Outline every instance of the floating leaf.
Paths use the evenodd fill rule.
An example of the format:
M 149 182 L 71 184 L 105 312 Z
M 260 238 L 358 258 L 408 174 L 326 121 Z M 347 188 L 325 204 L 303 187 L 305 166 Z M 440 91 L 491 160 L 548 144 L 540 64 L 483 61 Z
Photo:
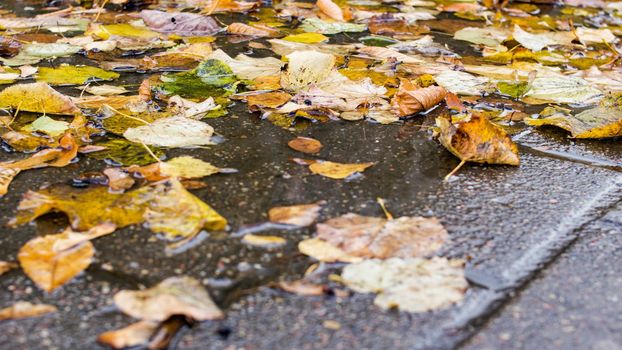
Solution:
M 276 108 L 281 106 L 288 102 L 292 97 L 291 95 L 285 92 L 281 91 L 272 91 L 258 94 L 254 94 L 243 97 L 246 99 L 249 109 L 250 110 L 260 109 L 265 108 Z
M 174 315 L 182 315 L 198 321 L 220 319 L 224 317 L 223 312 L 216 306 L 203 286 L 195 279 L 185 276 L 167 278 L 155 286 L 149 289 L 138 291 L 123 290 L 114 295 L 114 301 L 118 308 L 125 313 L 137 319 L 155 321 L 163 321 Z
M 477 77 L 466 72 L 447 70 L 449 71 L 444 71 L 433 77 L 437 83 L 448 91 L 458 95 L 481 95 L 487 92 L 494 91 L 494 87 L 486 77 Z
M 134 142 L 163 147 L 190 147 L 214 144 L 211 140 L 214 130 L 210 125 L 193 119 L 182 117 L 170 117 L 168 118 L 159 119 L 149 124 L 127 129 L 123 135 L 127 139 Z
M 603 99 L 597 107 L 589 109 L 574 115 L 564 113 L 554 107 L 549 107 L 540 113 L 541 118 L 528 118 L 524 120 L 526 124 L 535 126 L 552 125 L 559 127 L 570 132 L 573 138 L 591 138 L 595 139 L 622 136 L 622 98 L 618 95 L 613 95 Z
M 175 34 L 181 36 L 210 36 L 220 31 L 221 29 L 216 21 L 212 17 L 196 14 L 183 12 L 166 12 L 151 10 L 144 10 L 140 12 L 140 16 L 148 27 L 158 32 L 164 33 Z
M 282 206 L 271 208 L 268 213 L 268 217 L 271 222 L 287 224 L 302 227 L 308 226 L 314 223 L 318 217 L 321 209 L 321 203 L 315 203 L 313 204 L 307 204 L 287 206 Z
M 443 146 L 456 156 L 463 161 L 467 161 L 481 163 L 498 164 L 519 165 L 518 148 L 509 135 L 500 127 L 492 123 L 484 116 L 473 112 L 468 119 L 452 123 L 448 118 L 442 117 L 436 119 L 437 125 L 440 129 L 439 140 Z
M 209 57 L 224 62 L 239 79 L 255 80 L 260 77 L 273 76 L 279 76 L 284 63 L 277 59 L 272 57 L 256 58 L 251 57 L 241 54 L 236 56 L 235 59 L 230 57 L 223 51 L 219 49 L 213 52 Z
M 572 32 L 547 32 L 534 34 L 524 31 L 519 25 L 515 25 L 512 35 L 514 39 L 527 49 L 534 51 L 539 51 L 546 47 L 556 45 L 569 45 L 574 40 L 575 36 Z
M 20 319 L 34 317 L 57 312 L 57 308 L 51 305 L 45 304 L 33 304 L 29 302 L 19 301 L 11 306 L 0 310 L 0 320 Z
M 237 80 L 232 70 L 226 64 L 219 60 L 213 59 L 209 59 L 200 63 L 198 67 L 191 71 L 182 73 L 162 76 L 161 79 L 163 83 L 160 88 L 170 95 L 179 95 L 185 98 L 199 98 L 203 99 L 208 97 L 221 96 L 229 93 L 233 91 Z
M 100 68 L 89 66 L 72 66 L 63 64 L 56 68 L 40 67 L 36 77 L 37 81 L 41 82 L 45 82 L 52 85 L 77 85 L 84 84 L 92 80 L 112 80 L 119 77 L 118 73 L 106 71 Z
M 378 293 L 373 303 L 383 309 L 398 308 L 403 311 L 414 312 L 422 312 L 445 308 L 462 300 L 468 284 L 464 277 L 463 266 L 464 262 L 460 260 L 449 260 L 445 258 L 435 257 L 431 259 L 412 258 L 408 259 L 394 258 L 383 260 L 373 259 L 347 265 L 344 269 L 341 276 L 344 283 L 350 288 L 360 293 Z
M 108 160 L 116 164 L 125 166 L 136 165 L 145 165 L 150 164 L 156 161 L 150 153 L 146 150 L 144 146 L 122 139 L 110 139 L 110 140 L 96 144 L 97 146 L 104 147 L 104 149 L 93 153 L 88 153 L 88 157 L 103 160 Z M 164 153 L 160 148 L 150 147 L 150 150 L 160 159 L 164 158 Z
M 52 114 L 60 114 L 71 115 L 80 113 L 80 111 L 70 98 L 58 92 L 45 83 L 33 83 L 31 84 L 24 84 L 14 85 L 7 88 L 0 92 L 0 107 L 18 109 L 22 111 L 34 112 Z
M 147 344 L 152 336 L 160 326 L 159 322 L 151 321 L 139 321 L 121 329 L 110 331 L 100 334 L 97 340 L 101 343 L 109 346 L 115 349 L 122 349 Z
M 309 154 L 319 153 L 323 146 L 320 141 L 312 138 L 304 137 L 297 137 L 289 141 L 288 144 L 289 147 L 297 151 Z
M 267 26 L 255 25 L 253 26 L 242 23 L 237 22 L 235 23 L 231 23 L 227 28 L 227 32 L 231 34 L 235 34 L 256 37 L 272 37 L 279 36 L 279 31 L 273 28 Z
M 348 177 L 358 172 L 362 172 L 368 168 L 374 165 L 376 163 L 360 163 L 348 164 L 338 163 L 327 161 L 319 161 L 310 165 L 309 168 L 314 174 L 317 174 L 334 179 L 343 179 Z
M 341 262 L 354 263 L 362 260 L 362 258 L 351 255 L 325 241 L 318 238 L 311 238 L 299 242 L 298 247 L 299 251 L 304 254 L 312 257 L 322 262 Z
M 161 174 L 166 176 L 184 178 L 186 179 L 199 178 L 218 173 L 220 169 L 207 162 L 188 156 L 180 156 L 172 159 L 166 162 L 160 163 L 160 170 Z
M 580 104 L 592 103 L 602 97 L 603 93 L 598 89 L 589 84 L 588 82 L 581 78 L 560 75 L 558 76 L 536 77 L 531 83 L 531 87 L 524 96 L 523 101 L 534 103 L 541 103 L 552 102 L 557 103 Z

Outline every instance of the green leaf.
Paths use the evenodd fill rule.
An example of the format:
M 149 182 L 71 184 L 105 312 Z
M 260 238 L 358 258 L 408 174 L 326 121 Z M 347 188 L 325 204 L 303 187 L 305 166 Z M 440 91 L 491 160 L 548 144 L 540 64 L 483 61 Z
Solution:
M 51 136 L 58 136 L 64 133 L 69 127 L 69 123 L 62 121 L 58 121 L 46 116 L 42 116 L 34 120 L 32 124 L 28 125 L 23 128 L 27 131 L 39 131 Z
M 191 71 L 182 73 L 161 76 L 163 83 L 160 88 L 163 92 L 169 95 L 179 95 L 185 98 L 203 99 L 209 97 L 228 95 L 234 92 L 237 81 L 237 79 L 233 72 L 226 64 L 219 60 L 209 59 L 200 63 L 198 67 Z
M 88 153 L 87 156 L 95 159 L 111 161 L 113 163 L 125 166 L 136 165 L 147 165 L 155 162 L 155 160 L 147 151 L 144 146 L 122 139 L 112 139 L 107 141 L 95 144 L 97 146 L 102 146 L 107 148 L 103 150 L 91 153 Z M 151 146 L 150 149 L 159 159 L 163 159 L 165 155 L 163 151 L 158 148 Z

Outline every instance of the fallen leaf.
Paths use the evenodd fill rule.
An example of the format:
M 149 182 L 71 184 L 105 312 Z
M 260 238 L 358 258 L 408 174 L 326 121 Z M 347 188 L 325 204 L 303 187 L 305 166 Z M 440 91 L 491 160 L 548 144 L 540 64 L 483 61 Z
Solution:
M 361 32 L 366 30 L 366 25 L 362 24 L 349 23 L 345 22 L 330 22 L 324 21 L 318 18 L 305 18 L 299 28 L 306 32 L 325 34 L 336 34 L 344 32 Z
M 309 154 L 314 154 L 319 153 L 323 146 L 320 141 L 312 138 L 304 137 L 297 137 L 289 141 L 288 144 L 289 147 L 297 151 Z
M 389 220 L 383 218 L 369 217 L 349 213 L 317 225 L 317 238 L 321 239 L 352 256 L 367 258 L 377 258 L 384 259 L 392 257 L 408 258 L 413 257 L 421 257 L 435 253 L 448 238 L 448 234 L 441 223 L 435 218 L 411 217 L 405 217 Z
M 298 247 L 300 252 L 322 262 L 343 262 L 352 263 L 362 261 L 362 258 L 356 256 L 350 255 L 344 251 L 325 241 L 318 238 L 310 238 L 299 242 Z
M 132 187 L 135 182 L 128 173 L 118 168 L 108 168 L 103 171 L 103 173 L 108 179 L 108 185 L 111 191 L 116 192 L 123 191 Z
M 219 49 L 213 52 L 209 57 L 224 62 L 239 79 L 256 80 L 262 77 L 280 76 L 282 68 L 284 64 L 283 62 L 273 57 L 255 58 L 240 54 L 233 58 L 229 56 L 223 51 Z
M 281 39 L 283 40 L 300 43 L 305 43 L 310 44 L 323 42 L 329 40 L 329 38 L 322 34 L 310 32 L 311 33 L 292 34 L 287 36 Z
M 207 162 L 188 156 L 181 156 L 169 160 L 169 161 L 160 163 L 160 171 L 162 175 L 169 177 L 175 177 L 187 179 L 200 178 L 220 172 L 220 169 Z
M 430 33 L 430 28 L 424 25 L 419 25 L 409 22 L 402 18 L 400 18 L 389 13 L 388 13 L 372 17 L 368 23 L 369 30 L 372 34 L 379 35 L 384 35 L 396 38 L 397 39 L 411 39 L 416 38 L 426 33 Z
M 287 292 L 299 295 L 308 296 L 319 296 L 325 294 L 325 289 L 324 285 L 314 284 L 304 280 L 297 280 L 295 281 L 282 281 L 278 283 L 278 287 Z
M 64 64 L 54 68 L 40 67 L 35 79 L 39 82 L 44 82 L 53 85 L 80 85 L 94 80 L 98 81 L 103 80 L 112 80 L 120 77 L 119 73 L 106 71 L 100 68 L 89 66 L 73 66 Z
M 333 55 L 314 51 L 296 51 L 286 56 L 288 59 L 288 65 L 286 73 L 282 75 L 281 84 L 286 90 L 298 91 L 308 87 L 311 84 L 316 84 L 327 78 L 330 74 L 335 64 L 335 58 Z
M 292 97 L 291 95 L 285 92 L 281 91 L 272 91 L 258 94 L 254 94 L 243 97 L 246 99 L 249 110 L 254 110 L 258 108 L 277 108 L 283 105 L 289 101 Z
M 411 258 L 407 259 L 395 258 L 384 260 L 371 259 L 348 265 L 344 268 L 341 276 L 344 284 L 359 293 L 378 293 L 373 303 L 384 309 L 396 308 L 409 312 L 423 312 L 446 308 L 462 300 L 468 284 L 464 276 L 464 262 L 460 260 L 449 260 L 445 258 L 435 257 L 431 259 Z
M 315 222 L 319 215 L 321 209 L 322 203 L 315 203 L 313 204 L 306 204 L 287 206 L 282 206 L 271 208 L 268 213 L 268 217 L 271 222 L 293 225 L 301 227 L 309 226 Z
M 88 267 L 92 260 L 94 253 L 94 247 L 88 239 L 92 236 L 75 233 L 69 230 L 63 233 L 34 238 L 26 243 L 19 251 L 18 258 L 20 264 L 26 275 L 45 291 L 50 292 L 68 282 Z M 114 231 L 114 225 L 110 226 L 97 226 L 92 230 L 96 234 L 106 234 Z
M 159 322 L 151 321 L 139 321 L 121 329 L 105 332 L 99 335 L 97 341 L 102 344 L 107 345 L 115 349 L 122 349 L 147 344 L 152 336 L 160 326 Z
M 405 116 L 410 115 L 427 110 L 435 106 L 445 98 L 447 92 L 443 87 L 437 86 L 432 86 L 421 88 L 409 81 L 405 79 L 400 83 L 400 86 L 397 92 L 392 99 L 391 103 L 398 112 L 400 116 Z
M 336 4 L 331 0 L 316 0 L 316 4 L 320 10 L 322 12 L 329 17 L 337 21 L 344 22 L 344 14 L 342 9 Z
M 570 132 L 573 138 L 588 138 L 595 139 L 622 136 L 622 101 L 620 95 L 614 95 L 606 97 L 602 100 L 597 107 L 583 111 L 574 115 L 561 112 L 560 110 L 550 106 L 540 113 L 540 118 L 527 118 L 523 121 L 529 125 L 537 126 L 548 125 L 554 125 Z
M 61 135 L 69 128 L 69 123 L 64 121 L 58 121 L 46 116 L 41 116 L 31 123 L 27 128 L 28 131 L 35 131 L 42 132 L 53 137 Z
M 518 148 L 511 138 L 503 129 L 489 121 L 485 116 L 473 112 L 468 119 L 452 123 L 448 118 L 442 117 L 436 119 L 437 125 L 440 129 L 439 140 L 443 146 L 456 156 L 463 161 L 467 161 L 480 163 L 497 164 L 519 165 L 519 161 Z
M 77 89 L 83 90 L 93 95 L 102 96 L 113 96 L 123 94 L 129 92 L 125 88 L 121 86 L 105 85 L 91 85 L 84 87 L 77 87 Z
M 531 83 L 530 88 L 523 97 L 523 101 L 530 103 L 546 103 L 548 102 L 574 104 L 587 104 L 592 103 L 602 97 L 603 93 L 583 79 L 577 77 L 565 76 L 548 76 L 546 77 L 536 77 Z
M 191 98 L 202 99 L 227 95 L 234 91 L 237 80 L 233 72 L 229 66 L 221 60 L 215 59 L 207 59 L 199 64 L 196 68 L 190 71 L 181 73 L 164 75 L 159 78 L 164 83 L 158 88 L 168 95 L 178 95 L 184 98 Z
M 145 165 L 153 163 L 156 159 L 146 150 L 144 146 L 122 139 L 111 139 L 107 141 L 99 143 L 96 146 L 100 148 L 95 151 L 88 153 L 88 157 L 96 159 L 105 160 L 116 164 L 125 166 L 138 165 Z M 164 157 L 164 153 L 160 148 L 150 147 L 151 152 L 154 154 L 160 159 Z
M 482 95 L 485 93 L 494 91 L 495 89 L 494 85 L 490 83 L 489 79 L 484 77 L 478 77 L 468 73 L 459 71 L 447 70 L 449 71 L 444 71 L 434 76 L 434 80 L 441 86 L 450 92 L 459 95 Z
M 492 47 L 496 47 L 505 41 L 511 34 L 507 31 L 499 28 L 491 27 L 477 28 L 479 27 L 467 27 L 459 30 L 454 33 L 454 40 L 460 40 L 467 41 L 476 44 L 480 44 Z
M 227 33 L 234 34 L 243 35 L 257 37 L 273 37 L 279 35 L 279 31 L 273 28 L 265 26 L 261 27 L 248 25 L 243 23 L 235 22 L 227 26 Z
M 572 32 L 555 32 L 533 33 L 526 32 L 519 26 L 515 24 L 512 37 L 524 47 L 535 52 L 540 51 L 548 46 L 559 45 L 563 46 L 568 45 L 574 40 L 575 36 Z
M 136 291 L 123 290 L 115 294 L 114 301 L 118 308 L 126 314 L 138 319 L 152 321 L 163 321 L 174 315 L 182 315 L 198 321 L 220 319 L 224 317 L 223 313 L 214 303 L 201 283 L 191 277 L 180 276 L 167 278 L 154 287 L 144 290 Z
M 198 14 L 183 12 L 165 12 L 153 10 L 144 10 L 140 12 L 140 16 L 148 27 L 158 32 L 163 33 L 175 34 L 181 36 L 208 36 L 218 33 L 221 29 L 217 22 L 211 17 Z
M 190 118 L 176 116 L 172 117 L 159 119 L 147 125 L 127 129 L 122 136 L 133 142 L 163 147 L 191 147 L 214 144 L 211 140 L 214 130 L 210 125 Z
M 34 317 L 57 312 L 57 308 L 51 305 L 43 304 L 33 304 L 29 302 L 19 301 L 11 306 L 0 310 L 0 320 L 20 319 Z
M 18 109 L 23 111 L 52 114 L 57 114 L 72 115 L 80 113 L 80 111 L 70 98 L 58 92 L 45 83 L 33 83 L 31 84 L 23 84 L 13 85 L 0 92 L 0 107 Z
M 247 234 L 242 238 L 242 242 L 248 245 L 266 248 L 272 248 L 279 247 L 285 245 L 287 241 L 284 238 L 276 236 L 267 236 L 261 235 Z
M 595 44 L 610 43 L 615 41 L 616 37 L 609 28 L 600 29 L 596 29 L 581 27 L 578 28 L 576 28 L 575 33 L 580 42 L 585 45 L 590 44 Z
M 319 161 L 310 165 L 309 168 L 314 174 L 318 174 L 329 178 L 336 179 L 344 179 L 358 172 L 362 172 L 368 168 L 374 165 L 376 163 L 360 163 L 348 164 L 338 163 L 327 161 Z
M 0 276 L 13 269 L 17 267 L 18 267 L 18 265 L 12 262 L 0 261 Z

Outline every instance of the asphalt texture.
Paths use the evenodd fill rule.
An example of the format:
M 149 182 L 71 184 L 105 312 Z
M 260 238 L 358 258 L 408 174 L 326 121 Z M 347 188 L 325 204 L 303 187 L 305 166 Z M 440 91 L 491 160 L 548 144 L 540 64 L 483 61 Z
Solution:
M 18 268 L 0 277 L 0 306 L 8 306 L 19 300 L 53 304 L 60 312 L 43 317 L 0 323 L 0 349 L 104 349 L 95 342 L 99 334 L 134 322 L 115 308 L 111 297 L 119 290 L 149 287 L 168 277 L 185 274 L 200 280 L 227 315 L 225 320 L 205 322 L 181 329 L 169 348 L 180 349 L 543 349 L 591 349 L 606 350 L 622 348 L 620 328 L 620 250 L 622 223 L 622 147 L 620 140 L 572 141 L 563 133 L 550 128 L 517 130 L 514 138 L 521 146 L 521 167 L 466 165 L 449 183 L 442 180 L 459 162 L 430 136 L 434 114 L 391 125 L 340 121 L 312 124 L 302 130 L 285 130 L 247 112 L 242 104 L 232 107 L 229 116 L 208 121 L 226 141 L 208 149 L 167 151 L 167 156 L 192 155 L 221 167 L 236 168 L 239 173 L 215 175 L 205 179 L 208 187 L 192 191 L 229 220 L 231 227 L 228 233 L 207 234 L 183 252 L 166 252 L 164 242 L 142 227 L 128 227 L 95 241 L 96 259 L 85 273 L 52 293 L 43 293 Z M 373 295 L 355 294 L 332 282 L 326 295 L 313 297 L 293 295 L 273 287 L 275 281 L 298 279 L 314 261 L 298 253 L 296 242 L 313 235 L 313 228 L 262 232 L 285 237 L 289 244 L 273 251 L 244 245 L 233 233 L 243 225 L 265 222 L 267 210 L 275 206 L 325 201 L 320 221 L 350 212 L 382 217 L 376 198 L 386 198 L 388 208 L 395 216 L 416 215 L 439 217 L 452 238 L 438 254 L 467 260 L 467 275 L 470 285 L 464 301 L 445 310 L 416 314 L 382 310 L 372 305 Z M 47 168 L 24 172 L 16 178 L 8 195 L 0 200 L 0 222 L 5 223 L 13 217 L 17 204 L 25 191 L 60 182 L 67 183 L 84 173 L 103 170 L 106 163 L 83 157 L 77 163 L 59 169 Z M 295 136 L 310 136 L 326 145 L 316 158 L 348 163 L 378 162 L 360 176 L 346 181 L 337 181 L 310 174 L 307 168 L 290 162 L 291 157 L 306 157 L 285 146 Z M 57 232 L 64 226 L 63 216 L 47 216 L 33 224 L 13 229 L 3 228 L 0 237 L 1 260 L 15 260 L 16 251 L 33 236 Z M 15 159 L 21 155 L 1 152 L 0 161 Z M 339 266 L 329 266 L 326 273 L 339 271 Z

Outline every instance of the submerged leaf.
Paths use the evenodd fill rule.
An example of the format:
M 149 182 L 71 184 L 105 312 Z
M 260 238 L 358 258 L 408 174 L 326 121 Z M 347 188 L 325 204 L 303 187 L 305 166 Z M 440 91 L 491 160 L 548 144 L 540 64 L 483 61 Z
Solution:
M 221 30 L 217 22 L 211 17 L 192 13 L 170 12 L 165 12 L 153 10 L 144 10 L 140 12 L 140 16 L 148 27 L 158 32 L 165 33 L 173 33 L 180 36 L 207 36 L 215 34 Z
M 180 276 L 167 278 L 155 286 L 149 289 L 138 291 L 123 290 L 114 295 L 114 301 L 118 308 L 125 313 L 137 319 L 155 321 L 163 321 L 174 315 L 183 315 L 198 321 L 220 319 L 224 317 L 223 313 L 214 303 L 201 283 L 191 277 Z
M 472 113 L 470 118 L 453 123 L 448 118 L 442 117 L 436 119 L 437 125 L 440 129 L 439 140 L 443 146 L 456 156 L 463 161 L 467 161 L 480 163 L 497 164 L 519 165 L 518 148 L 509 135 L 502 129 L 498 126 L 492 123 L 484 116 L 480 114 Z
M 96 159 L 111 161 L 116 164 L 125 166 L 138 165 L 145 165 L 153 163 L 156 159 L 146 150 L 144 146 L 122 139 L 110 139 L 110 140 L 96 144 L 96 146 L 103 147 L 105 149 L 90 153 L 86 156 Z M 150 150 L 160 159 L 164 158 L 164 153 L 160 148 L 150 147 Z
M 412 258 L 408 259 L 394 258 L 383 260 L 373 259 L 347 265 L 344 269 L 341 276 L 344 284 L 356 291 L 362 293 L 378 293 L 373 303 L 383 309 L 398 308 L 403 311 L 414 312 L 422 312 L 445 308 L 462 300 L 468 284 L 464 276 L 464 262 L 460 260 L 449 260 L 445 258 L 435 257 L 431 259 Z

